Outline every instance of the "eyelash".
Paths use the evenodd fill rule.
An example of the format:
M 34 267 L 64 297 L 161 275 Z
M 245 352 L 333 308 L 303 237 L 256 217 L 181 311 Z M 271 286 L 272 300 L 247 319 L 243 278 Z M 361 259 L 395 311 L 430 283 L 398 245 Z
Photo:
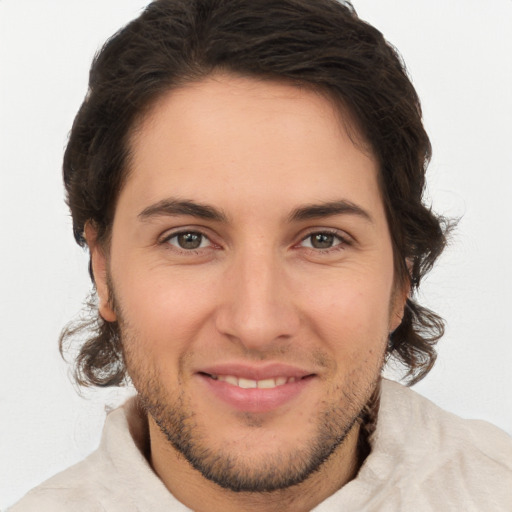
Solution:
M 201 254 L 200 251 L 210 247 L 210 246 L 214 245 L 210 238 L 204 233 L 199 230 L 190 229 L 188 230 L 183 230 L 171 233 L 165 236 L 159 241 L 159 245 L 163 245 L 172 246 L 172 250 L 184 255 L 188 256 Z M 171 240 L 180 236 L 181 235 L 187 235 L 187 234 L 200 236 L 202 238 L 201 245 L 205 239 L 211 244 L 207 247 L 200 247 L 196 249 L 188 249 L 182 248 L 177 245 L 169 243 Z
M 310 231 L 306 236 L 301 239 L 300 244 L 311 238 L 315 236 L 322 235 L 332 236 L 339 242 L 331 247 L 326 248 L 302 247 L 316 254 L 323 254 L 327 255 L 337 251 L 344 250 L 351 245 L 351 241 L 347 235 L 341 234 L 338 230 L 321 229 L 319 230 Z
M 306 235 L 302 237 L 298 244 L 293 245 L 297 248 L 302 248 L 314 254 L 330 254 L 336 251 L 344 250 L 347 246 L 351 246 L 352 242 L 347 235 L 342 235 L 338 230 L 321 229 L 319 230 L 311 231 Z M 199 230 L 189 229 L 191 230 L 182 230 L 168 234 L 158 241 L 158 245 L 172 245 L 172 250 L 187 256 L 201 254 L 202 250 L 207 249 L 215 245 L 208 235 Z M 188 234 L 202 236 L 201 245 L 205 238 L 210 244 L 206 247 L 199 247 L 195 249 L 186 249 L 170 243 L 171 240 L 180 236 Z M 337 244 L 327 248 L 319 248 L 303 246 L 301 244 L 316 235 L 325 235 L 334 237 L 338 242 Z

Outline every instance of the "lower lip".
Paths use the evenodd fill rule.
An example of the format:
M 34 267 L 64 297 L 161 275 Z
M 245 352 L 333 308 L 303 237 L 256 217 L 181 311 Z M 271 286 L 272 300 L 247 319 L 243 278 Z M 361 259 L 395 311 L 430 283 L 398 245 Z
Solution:
M 246 389 L 230 384 L 224 381 L 216 380 L 203 374 L 198 375 L 212 393 L 230 406 L 241 412 L 262 413 L 274 410 L 288 403 L 298 396 L 313 380 L 312 375 L 293 382 L 267 389 L 252 388 Z

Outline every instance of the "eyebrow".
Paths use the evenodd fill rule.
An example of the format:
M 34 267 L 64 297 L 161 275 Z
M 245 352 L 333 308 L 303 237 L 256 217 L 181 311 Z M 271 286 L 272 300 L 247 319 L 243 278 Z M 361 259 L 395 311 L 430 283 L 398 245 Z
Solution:
M 138 218 L 144 221 L 153 217 L 164 216 L 174 216 L 187 215 L 207 220 L 211 220 L 221 222 L 227 222 L 227 217 L 223 212 L 211 206 L 198 203 L 193 201 L 168 198 L 160 201 L 146 208 L 138 214 Z
M 153 217 L 164 216 L 174 216 L 187 215 L 203 219 L 226 223 L 228 218 L 222 211 L 212 206 L 203 204 L 190 200 L 183 200 L 172 198 L 167 198 L 147 207 L 138 214 L 138 218 L 144 221 L 148 220 Z M 292 211 L 289 217 L 289 222 L 295 222 L 345 214 L 358 216 L 373 224 L 373 219 L 369 213 L 358 205 L 346 200 L 339 200 L 307 205 L 298 208 Z
M 345 214 L 358 216 L 367 221 L 373 223 L 373 219 L 369 213 L 361 207 L 347 200 L 340 200 L 308 205 L 293 210 L 289 218 L 292 221 L 301 221 Z

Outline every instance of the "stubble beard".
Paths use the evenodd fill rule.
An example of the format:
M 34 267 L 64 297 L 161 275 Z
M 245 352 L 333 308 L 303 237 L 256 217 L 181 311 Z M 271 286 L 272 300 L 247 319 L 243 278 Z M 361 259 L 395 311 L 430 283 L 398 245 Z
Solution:
M 199 425 L 196 414 L 186 404 L 185 398 L 181 394 L 173 404 L 166 403 L 164 396 L 159 397 L 153 384 L 150 397 L 139 381 L 138 391 L 143 408 L 154 420 L 173 447 L 197 470 L 207 479 L 226 489 L 235 492 L 271 492 L 285 489 L 303 482 L 319 469 L 344 441 L 358 420 L 365 404 L 355 415 L 348 416 L 345 409 L 340 407 L 323 411 L 318 418 L 316 432 L 306 446 L 296 448 L 290 453 L 270 453 L 258 458 L 257 464 L 251 458 L 250 453 L 244 456 L 221 448 L 216 449 L 209 447 L 204 428 Z M 246 418 L 245 426 L 251 424 L 256 434 L 261 425 L 257 419 Z
M 208 446 L 207 430 L 199 423 L 197 415 L 189 403 L 182 386 L 178 385 L 179 391 L 173 398 L 165 389 L 156 371 L 145 359 L 140 339 L 124 320 L 122 312 L 113 292 L 112 282 L 109 275 L 110 304 L 116 311 L 124 362 L 129 376 L 138 393 L 139 402 L 146 413 L 151 416 L 169 442 L 202 476 L 223 488 L 235 492 L 265 493 L 283 490 L 303 482 L 321 469 L 324 464 L 344 442 L 353 428 L 368 412 L 368 406 L 379 393 L 382 369 L 385 363 L 384 353 L 371 369 L 352 371 L 347 385 L 337 385 L 334 394 L 338 395 L 338 400 L 331 400 L 317 415 L 315 430 L 306 446 L 296 446 L 288 453 L 269 453 L 259 459 L 263 460 L 256 465 L 249 454 L 245 456 Z M 245 418 L 245 426 L 251 425 L 255 430 L 265 426 L 255 415 L 247 414 Z
M 139 346 L 136 339 L 130 339 L 130 335 L 126 331 L 122 335 L 127 370 L 138 393 L 141 405 L 147 414 L 151 416 L 169 442 L 202 476 L 223 488 L 236 492 L 266 493 L 285 489 L 303 482 L 319 470 L 329 458 L 343 443 L 352 429 L 362 416 L 367 404 L 378 387 L 380 380 L 380 371 L 371 379 L 351 383 L 348 390 L 337 391 L 339 399 L 326 405 L 317 415 L 314 430 L 308 442 L 287 452 L 272 452 L 251 460 L 251 454 L 239 449 L 230 451 L 224 447 L 212 447 L 209 442 L 208 431 L 189 402 L 181 386 L 173 398 L 164 388 L 156 372 L 145 365 L 135 347 Z M 259 428 L 266 428 L 255 415 L 246 414 L 244 427 L 253 427 L 256 435 Z

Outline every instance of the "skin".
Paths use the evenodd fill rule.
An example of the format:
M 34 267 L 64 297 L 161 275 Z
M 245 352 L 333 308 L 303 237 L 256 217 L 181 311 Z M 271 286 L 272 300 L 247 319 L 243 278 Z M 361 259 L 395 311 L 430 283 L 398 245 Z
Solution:
M 406 293 L 395 285 L 392 244 L 377 180 L 378 167 L 374 157 L 344 129 L 350 123 L 325 96 L 286 84 L 221 74 L 170 92 L 160 98 L 132 136 L 130 172 L 118 199 L 108 251 L 96 243 L 93 227 L 86 227 L 102 317 L 120 324 L 127 367 L 148 414 L 152 467 L 175 497 L 195 511 L 266 510 L 308 511 L 353 478 L 358 471 L 357 442 L 359 431 L 358 416 L 379 382 L 388 336 L 401 322 Z M 298 395 L 266 412 L 241 411 L 214 395 L 199 372 L 209 365 L 233 363 L 255 367 L 279 362 L 302 370 L 310 376 Z M 233 492 L 236 479 L 244 478 L 246 488 L 261 489 L 273 482 L 278 489 L 268 492 Z M 189 207 L 185 212 L 181 200 L 215 209 L 218 217 L 208 218 Z M 195 233 L 198 248 L 182 247 L 188 239 L 176 233 Z M 330 204 L 331 210 L 311 210 L 311 205 Z

